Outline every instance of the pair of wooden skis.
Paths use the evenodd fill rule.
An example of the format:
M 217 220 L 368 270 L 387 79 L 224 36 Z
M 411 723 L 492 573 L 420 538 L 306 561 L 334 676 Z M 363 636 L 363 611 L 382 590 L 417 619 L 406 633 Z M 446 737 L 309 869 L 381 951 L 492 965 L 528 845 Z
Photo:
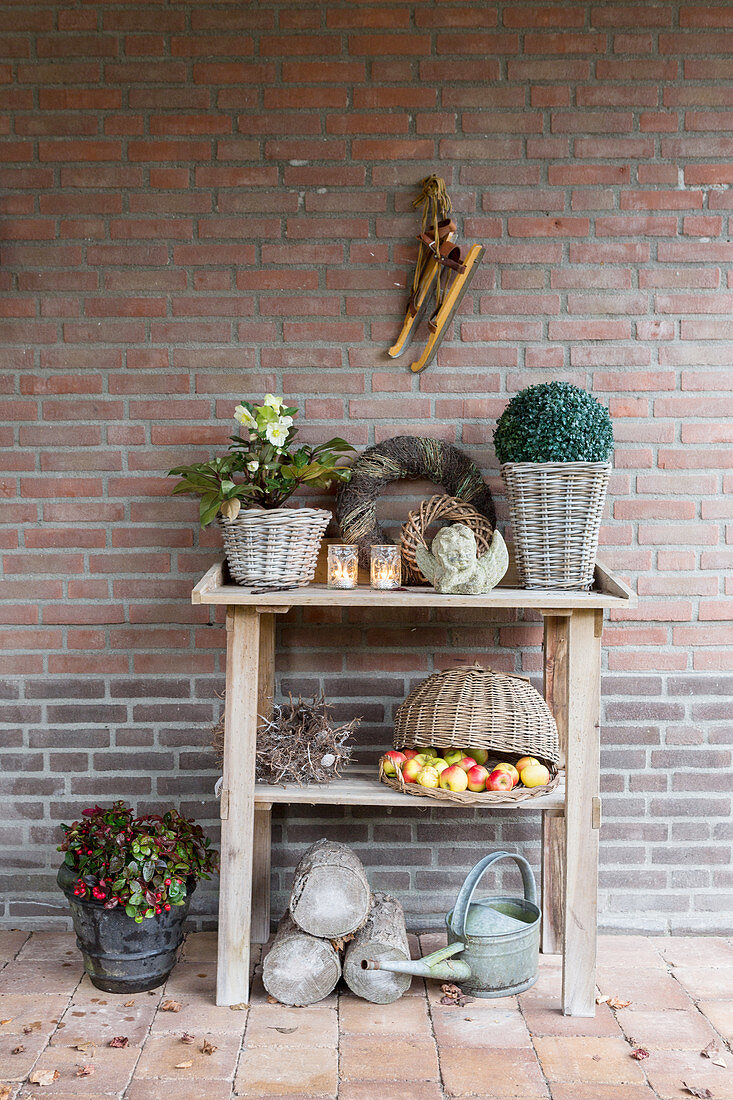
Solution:
M 421 356 L 411 364 L 411 370 L 417 374 L 431 363 L 478 268 L 485 250 L 481 245 L 473 244 L 462 261 L 460 248 L 454 244 L 456 225 L 448 216 L 452 205 L 445 189 L 444 181 L 432 175 L 423 181 L 423 192 L 412 205 L 423 204 L 422 230 L 418 237 L 420 248 L 413 281 L 413 287 L 403 325 L 397 340 L 387 353 L 393 358 L 399 357 L 411 343 L 430 302 L 435 298 L 435 308 L 428 322 L 429 338 Z

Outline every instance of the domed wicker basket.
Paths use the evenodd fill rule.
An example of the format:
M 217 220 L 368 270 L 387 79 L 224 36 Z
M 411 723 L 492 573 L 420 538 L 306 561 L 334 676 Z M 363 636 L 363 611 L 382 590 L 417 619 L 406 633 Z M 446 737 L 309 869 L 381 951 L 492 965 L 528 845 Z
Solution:
M 544 699 L 524 677 L 502 673 L 475 664 L 432 674 L 415 688 L 395 713 L 394 747 L 481 748 L 489 752 L 491 766 L 502 760 L 513 763 L 522 756 L 533 756 L 546 765 L 551 773 L 548 785 L 534 788 L 516 787 L 512 791 L 475 793 L 426 788 L 414 783 L 405 784 L 400 774 L 388 778 L 380 766 L 380 781 L 407 794 L 460 803 L 514 803 L 550 793 L 560 783 L 558 737 L 556 723 Z
M 423 746 L 441 748 L 472 746 L 519 756 L 530 755 L 556 767 L 559 761 L 558 735 L 555 721 L 544 699 L 524 677 L 501 673 L 477 664 L 433 673 L 413 690 L 395 714 L 394 748 Z

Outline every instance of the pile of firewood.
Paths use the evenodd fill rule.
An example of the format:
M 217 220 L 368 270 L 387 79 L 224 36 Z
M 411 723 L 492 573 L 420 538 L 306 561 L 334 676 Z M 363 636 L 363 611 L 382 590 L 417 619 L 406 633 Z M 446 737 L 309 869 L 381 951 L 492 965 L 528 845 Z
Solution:
M 307 1005 L 322 999 L 332 992 L 341 977 L 355 994 L 375 1003 L 386 1004 L 397 1000 L 410 985 L 411 976 L 382 970 L 367 970 L 362 967 L 363 960 L 407 961 L 410 957 L 403 910 L 399 902 L 390 895 L 371 891 L 361 861 L 349 847 L 323 839 L 306 851 L 295 871 L 288 909 L 280 922 L 274 942 L 263 963 L 263 982 L 268 993 L 279 1002 L 290 1005 Z

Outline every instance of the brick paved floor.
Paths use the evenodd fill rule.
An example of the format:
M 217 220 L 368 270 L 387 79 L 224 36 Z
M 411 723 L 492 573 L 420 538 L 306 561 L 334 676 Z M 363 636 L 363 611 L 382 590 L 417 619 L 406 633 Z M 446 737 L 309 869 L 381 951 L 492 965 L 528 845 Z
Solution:
M 733 943 L 717 938 L 601 937 L 599 953 L 599 991 L 632 1003 L 619 1010 L 600 1003 L 594 1020 L 566 1018 L 559 1014 L 560 958 L 544 956 L 537 985 L 518 998 L 474 1001 L 463 1008 L 440 1006 L 438 985 L 417 980 L 397 1004 L 376 1007 L 341 990 L 318 1005 L 299 1009 L 269 1004 L 258 976 L 248 1011 L 214 1007 L 215 935 L 208 933 L 189 935 L 177 968 L 164 989 L 128 997 L 101 993 L 83 977 L 72 935 L 11 932 L 0 933 L 0 1100 L 33 1097 L 142 1100 L 225 1100 L 236 1097 L 264 1100 L 443 1100 L 454 1097 L 514 1100 L 667 1100 L 692 1096 L 682 1083 L 709 1090 L 714 1100 L 733 1100 Z M 719 1067 L 700 1053 L 711 1042 L 719 1048 L 727 1066 Z M 46 1087 L 30 1084 L 29 1075 L 46 1070 L 59 1076 Z M 432 951 L 441 940 L 434 934 L 421 936 L 420 952 Z M 633 1046 L 644 1046 L 650 1056 L 639 1062 L 630 1057 Z M 182 1003 L 178 1013 L 160 1010 L 166 998 Z M 119 1049 L 108 1046 L 113 1036 L 127 1036 L 128 1046 Z M 210 1055 L 201 1051 L 204 1039 L 216 1049 Z M 196 1037 L 193 1044 L 181 1042 L 184 1031 Z M 90 1076 L 78 1076 L 85 1066 L 94 1066 Z

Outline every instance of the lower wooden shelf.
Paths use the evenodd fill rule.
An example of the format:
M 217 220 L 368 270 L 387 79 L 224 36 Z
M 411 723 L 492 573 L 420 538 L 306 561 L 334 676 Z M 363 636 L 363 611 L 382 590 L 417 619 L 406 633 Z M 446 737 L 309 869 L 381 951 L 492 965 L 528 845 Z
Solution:
M 328 784 L 312 784 L 305 786 L 294 784 L 277 785 L 257 782 L 254 789 L 255 803 L 278 803 L 318 805 L 357 805 L 398 807 L 420 809 L 481 809 L 489 811 L 518 811 L 562 809 L 565 804 L 565 782 L 563 777 L 558 787 L 546 795 L 539 795 L 518 803 L 461 804 L 405 795 L 386 786 L 375 777 L 374 768 L 367 765 L 352 765 L 347 771 L 346 777 L 334 780 Z

